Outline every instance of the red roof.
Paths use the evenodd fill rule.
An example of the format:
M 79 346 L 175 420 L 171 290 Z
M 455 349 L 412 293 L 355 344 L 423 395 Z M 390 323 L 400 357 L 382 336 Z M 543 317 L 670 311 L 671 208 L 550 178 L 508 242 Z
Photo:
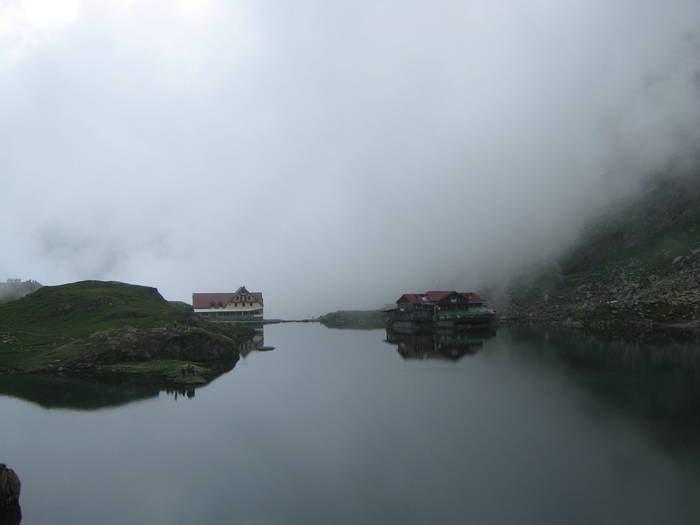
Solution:
M 193 307 L 196 309 L 207 309 L 213 307 L 222 307 L 229 303 L 234 297 L 235 293 L 193 293 L 192 296 Z
M 438 302 L 440 301 L 449 295 L 457 292 L 453 291 L 428 291 L 425 295 L 428 301 L 433 302 Z
M 408 293 L 402 295 L 397 302 L 401 302 L 401 299 L 405 298 L 409 303 L 421 303 L 422 299 L 422 294 Z
M 428 291 L 424 294 L 408 293 L 402 295 L 397 302 L 403 302 L 402 299 L 410 303 L 418 304 L 423 303 L 436 303 L 441 301 L 450 295 L 457 294 L 467 299 L 472 303 L 483 303 L 483 300 L 479 294 L 472 292 L 440 291 Z
M 195 309 L 208 309 L 214 307 L 223 307 L 232 301 L 240 289 L 235 292 L 217 293 L 192 293 L 192 304 Z M 261 292 L 247 292 L 254 297 L 257 302 L 263 305 L 263 296 Z

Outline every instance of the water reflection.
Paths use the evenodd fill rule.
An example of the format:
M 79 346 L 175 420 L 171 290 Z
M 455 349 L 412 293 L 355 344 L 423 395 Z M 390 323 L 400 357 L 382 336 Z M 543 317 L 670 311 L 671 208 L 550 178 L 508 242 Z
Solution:
M 255 335 L 248 341 L 240 345 L 239 351 L 242 358 L 244 358 L 254 352 L 261 352 L 274 350 L 274 347 L 265 346 L 264 339 L 264 332 L 263 325 L 257 325 L 255 328 Z
M 577 369 L 588 368 L 593 370 L 624 371 L 673 371 L 682 375 L 700 375 L 700 333 L 684 331 L 654 331 L 634 333 L 598 333 L 579 331 L 555 330 L 539 330 L 532 328 L 519 327 L 510 329 L 511 341 L 516 344 L 527 343 L 527 346 L 537 348 L 538 357 L 547 356 L 551 359 L 560 359 L 575 365 Z
M 193 399 L 197 388 L 201 388 L 234 368 L 240 356 L 244 357 L 254 351 L 261 351 L 271 349 L 264 346 L 264 336 L 261 328 L 252 339 L 241 344 L 239 352 L 222 361 L 204 364 L 209 371 L 205 377 L 206 382 L 195 386 L 184 382 L 181 386 L 161 376 L 111 373 L 95 373 L 76 375 L 5 375 L 0 382 L 0 394 L 26 400 L 48 409 L 64 408 L 82 410 L 95 410 L 123 405 L 129 403 L 157 397 L 161 391 L 175 399 Z M 179 367 L 178 374 L 186 375 L 186 367 Z
M 14 397 L 35 403 L 41 407 L 50 409 L 61 408 L 68 408 L 84 410 L 91 410 L 122 405 L 131 402 L 157 396 L 160 389 L 158 384 L 153 385 L 149 383 L 147 378 L 120 377 L 108 376 L 101 378 L 97 376 L 85 377 L 76 377 L 48 375 L 10 375 L 3 377 L 0 383 L 0 395 L 4 395 Z
M 390 344 L 397 345 L 397 352 L 405 359 L 419 360 L 434 359 L 453 361 L 458 361 L 466 355 L 474 355 L 482 349 L 486 340 L 495 335 L 494 331 L 465 332 L 443 331 L 436 331 L 424 333 L 401 333 L 387 329 L 385 341 Z
M 188 389 L 165 389 L 166 394 L 172 397 L 176 402 L 180 398 L 193 399 L 195 396 L 195 388 L 190 388 Z
M 284 349 L 265 358 L 252 344 L 238 369 L 196 395 L 197 403 L 173 403 L 167 399 L 96 413 L 50 412 L 0 398 L 0 409 L 8 422 L 2 430 L 2 451 L 21 472 L 27 488 L 22 497 L 24 520 L 35 525 L 66 523 L 74 525 L 141 523 L 155 524 L 290 523 L 514 524 L 573 523 L 656 525 L 694 525 L 700 522 L 700 459 L 697 416 L 700 412 L 697 376 L 691 372 L 697 347 L 670 340 L 598 340 L 584 334 L 499 330 L 498 335 L 434 334 L 427 338 L 406 338 L 382 331 L 341 331 L 310 324 L 267 326 L 265 340 Z M 400 344 L 422 359 L 419 366 L 404 366 L 395 353 Z
M 699 334 L 692 332 L 653 332 L 633 334 L 597 334 L 585 332 L 548 330 L 544 331 L 520 328 L 509 330 L 512 348 L 518 348 L 514 357 L 562 367 L 569 372 L 569 376 L 603 403 L 648 428 L 662 446 L 673 455 L 689 454 L 700 469 L 700 365 Z

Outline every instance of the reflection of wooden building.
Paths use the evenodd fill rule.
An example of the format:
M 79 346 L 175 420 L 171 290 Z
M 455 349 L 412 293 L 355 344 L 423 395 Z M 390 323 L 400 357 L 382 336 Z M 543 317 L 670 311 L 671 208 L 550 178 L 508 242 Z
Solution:
M 495 312 L 484 305 L 484 301 L 477 293 L 469 292 L 443 291 L 429 291 L 422 294 L 408 293 L 401 296 L 396 302 L 396 306 L 387 310 L 388 320 L 388 326 L 394 329 L 411 331 L 423 328 L 488 328 L 492 326 L 495 320 Z
M 428 359 L 438 359 L 456 361 L 467 355 L 473 355 L 483 348 L 485 339 L 491 336 L 491 333 L 484 333 L 479 337 L 471 335 L 467 336 L 463 333 L 446 333 L 436 332 L 415 334 L 397 333 L 391 330 L 386 331 L 386 342 L 396 345 L 398 353 L 405 359 L 423 360 Z
M 234 292 L 230 293 L 193 293 L 192 296 L 194 311 L 212 321 L 221 321 L 254 320 L 263 318 L 263 297 L 261 292 L 249 292 L 243 285 Z

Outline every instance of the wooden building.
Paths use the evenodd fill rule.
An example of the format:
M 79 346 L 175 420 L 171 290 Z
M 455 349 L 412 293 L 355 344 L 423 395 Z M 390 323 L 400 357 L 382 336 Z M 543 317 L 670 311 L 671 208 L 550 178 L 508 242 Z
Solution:
M 396 302 L 396 306 L 387 310 L 389 328 L 411 328 L 429 327 L 448 328 L 487 327 L 492 325 L 495 319 L 495 312 L 485 307 L 484 302 L 479 294 L 472 292 L 442 291 L 430 291 L 423 293 L 405 293 Z

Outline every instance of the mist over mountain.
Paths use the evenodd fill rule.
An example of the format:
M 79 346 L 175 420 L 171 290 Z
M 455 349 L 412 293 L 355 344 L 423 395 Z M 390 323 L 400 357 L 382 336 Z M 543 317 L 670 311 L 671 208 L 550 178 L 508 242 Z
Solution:
M 23 281 L 20 279 L 9 279 L 5 282 L 0 282 L 0 303 L 2 303 L 18 299 L 42 287 L 42 285 L 36 281 L 30 280 Z
M 528 265 L 554 258 L 575 244 L 583 227 L 621 199 L 640 194 L 649 175 L 687 173 L 697 164 L 700 133 L 700 5 L 695 1 L 545 2 L 371 1 L 337 2 L 159 1 L 11 0 L 0 5 L 0 204 L 1 278 L 26 274 L 48 285 L 93 278 L 155 285 L 167 299 L 189 301 L 191 292 L 234 291 L 240 284 L 263 292 L 269 316 L 310 316 L 332 310 L 375 307 L 395 299 L 401 292 L 448 288 L 474 289 L 515 275 Z
M 605 214 L 589 222 L 574 246 L 557 257 L 525 270 L 508 282 L 494 283 L 493 298 L 507 317 L 527 322 L 599 329 L 632 329 L 635 333 L 654 327 L 697 327 L 700 323 L 700 202 L 700 168 L 684 174 L 663 174 L 646 182 L 644 195 L 621 200 Z

